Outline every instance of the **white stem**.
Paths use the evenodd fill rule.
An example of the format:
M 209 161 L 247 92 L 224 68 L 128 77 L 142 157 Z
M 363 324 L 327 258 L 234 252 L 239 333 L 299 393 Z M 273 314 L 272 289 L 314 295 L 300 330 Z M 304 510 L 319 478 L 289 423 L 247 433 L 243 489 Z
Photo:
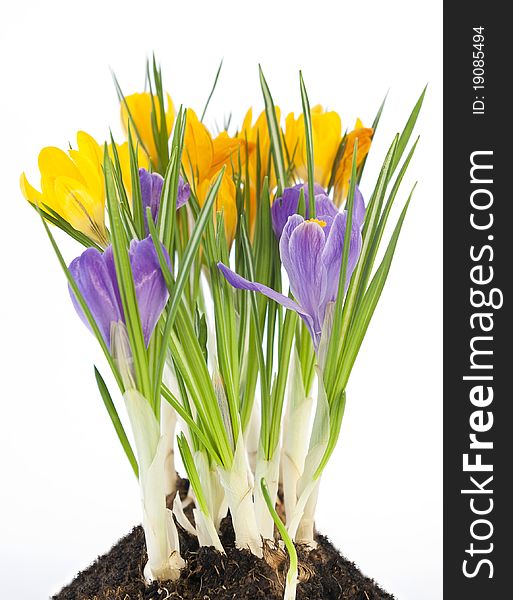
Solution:
M 215 529 L 219 531 L 221 520 L 226 516 L 228 509 L 224 489 L 221 483 L 219 474 L 217 470 L 210 466 L 207 455 L 204 452 L 198 451 L 194 453 L 194 460 L 199 476 L 208 509 L 214 524 Z
M 248 549 L 259 558 L 263 556 L 261 539 L 258 530 L 252 494 L 253 490 L 249 476 L 243 437 L 239 435 L 231 468 L 227 470 L 219 467 L 219 476 L 225 491 L 226 498 L 229 507 L 236 539 L 236 546 L 241 549 Z
M 174 450 L 175 434 L 177 419 L 176 411 L 172 407 L 164 398 L 161 403 L 161 433 L 166 435 L 167 445 L 165 449 L 164 478 L 165 491 L 166 495 L 170 495 L 176 491 L 176 487 L 177 475 L 175 465 L 175 454 Z
M 298 495 L 297 484 L 304 470 L 305 460 L 308 451 L 311 413 L 313 401 L 311 396 L 306 397 L 303 384 L 301 367 L 297 350 L 294 349 L 291 359 L 288 386 L 287 406 L 285 420 L 286 425 L 283 435 L 283 444 L 281 460 L 282 471 L 281 472 L 283 487 L 285 511 L 288 526 L 296 507 Z
M 248 456 L 248 461 L 252 474 L 256 472 L 257 455 L 260 442 L 261 411 L 257 399 L 255 401 L 250 418 L 249 424 L 244 435 L 246 449 Z
M 309 443 L 310 416 L 312 404 L 312 398 L 303 396 L 302 400 L 289 403 L 287 410 L 286 423 L 283 440 L 282 461 L 282 470 L 284 501 L 286 516 L 288 524 L 296 507 L 298 495 L 297 486 L 303 472 Z
M 321 374 L 318 370 L 318 388 L 316 412 L 311 432 L 309 449 L 304 462 L 304 468 L 301 477 L 297 482 L 297 502 L 290 520 L 287 520 L 289 536 L 297 542 L 301 541 L 315 548 L 315 543 L 313 538 L 314 516 L 317 500 L 320 481 L 320 473 L 315 479 L 314 477 L 320 465 L 329 441 L 330 429 L 330 411 Z
M 314 538 L 315 513 L 317 504 L 320 484 L 320 477 L 310 494 L 305 506 L 305 508 L 299 524 L 295 538 L 296 543 L 306 545 L 311 549 L 315 549 L 317 547 L 317 543 Z
M 220 552 L 224 554 L 225 552 L 213 522 L 209 515 L 205 515 L 201 510 L 194 508 L 193 512 L 196 524 L 196 529 L 200 546 L 212 546 Z
M 172 513 L 166 506 L 166 498 L 164 468 L 167 450 L 169 446 L 168 435 L 161 436 L 158 423 L 147 400 L 136 390 L 127 390 L 124 395 L 126 405 L 134 434 L 138 459 L 141 496 L 143 511 L 143 527 L 145 536 L 148 558 L 144 573 L 147 581 L 157 580 L 162 581 L 179 579 L 180 571 L 185 565 L 180 553 L 178 534 Z
M 262 455 L 261 449 L 257 458 L 255 479 L 256 483 L 254 488 L 255 492 L 255 509 L 257 525 L 261 536 L 265 539 L 274 540 L 274 521 L 265 501 L 260 484 L 261 478 L 265 479 L 273 505 L 275 505 L 277 496 L 279 479 L 280 455 L 279 448 L 276 448 L 273 456 L 271 460 L 266 460 Z
M 125 388 L 124 398 L 134 437 L 139 473 L 139 481 L 143 513 L 143 523 L 148 559 L 144 572 L 147 581 L 158 580 L 162 581 L 178 579 L 185 564 L 180 555 L 179 538 L 172 512 L 167 509 L 164 470 L 165 459 L 170 443 L 169 436 L 165 433 L 161 435 L 159 423 L 147 399 L 136 389 L 132 373 L 132 359 L 126 329 L 123 323 L 112 323 L 111 332 L 113 355 L 117 363 Z

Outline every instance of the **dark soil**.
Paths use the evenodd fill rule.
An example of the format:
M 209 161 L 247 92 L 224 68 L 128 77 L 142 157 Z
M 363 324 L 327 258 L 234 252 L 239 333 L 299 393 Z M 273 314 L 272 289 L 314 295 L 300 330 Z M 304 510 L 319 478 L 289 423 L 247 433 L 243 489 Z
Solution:
M 146 554 L 143 530 L 138 527 L 120 541 L 105 555 L 100 557 L 87 569 L 77 575 L 73 582 L 61 590 L 52 600 L 255 600 L 282 600 L 288 561 L 287 554 L 270 544 L 264 548 L 264 559 L 257 558 L 248 551 L 235 549 L 233 529 L 229 517 L 224 520 L 221 530 L 221 540 L 227 553 L 223 556 L 212 548 L 198 547 L 197 540 L 179 527 L 181 553 L 187 564 L 177 582 L 145 584 L 142 573 L 146 560 Z M 298 547 L 300 563 L 297 600 L 393 600 L 393 596 L 385 592 L 372 580 L 364 576 L 354 564 L 343 557 L 324 536 L 317 535 L 318 549 L 311 551 Z

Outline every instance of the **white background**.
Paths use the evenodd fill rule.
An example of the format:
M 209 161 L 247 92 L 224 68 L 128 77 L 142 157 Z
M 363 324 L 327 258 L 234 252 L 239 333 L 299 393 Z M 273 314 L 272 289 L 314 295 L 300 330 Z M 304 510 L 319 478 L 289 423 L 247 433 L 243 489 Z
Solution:
M 401 0 L 246 2 L 221 0 L 201 2 L 33 1 L 2 3 L 0 51 L 2 91 L 0 95 L 1 235 L 1 406 L 0 586 L 2 598 L 45 599 L 140 520 L 138 490 L 95 387 L 92 363 L 106 370 L 95 342 L 74 313 L 61 273 L 36 215 L 23 200 L 17 184 L 20 172 L 25 169 L 37 184 L 37 154 L 42 145 L 66 146 L 80 128 L 103 140 L 110 126 L 121 140 L 117 101 L 108 67 L 115 70 L 126 94 L 143 88 L 145 58 L 154 49 L 164 68 L 166 86 L 176 102 L 202 110 L 220 59 L 225 58 L 221 80 L 207 116 L 207 124 L 220 123 L 230 110 L 238 124 L 249 105 L 262 109 L 256 63 L 261 62 L 275 99 L 285 112 L 300 109 L 297 70 L 302 67 L 312 103 L 321 102 L 342 114 L 344 129 L 359 115 L 369 126 L 386 91 L 390 88 L 389 99 L 366 170 L 363 191 L 368 193 L 377 176 L 378 163 L 396 130 L 402 126 L 426 81 L 431 84 L 418 128 L 422 138 L 401 198 L 415 179 L 420 181 L 401 237 L 391 275 L 352 376 L 340 443 L 325 474 L 318 511 L 318 525 L 346 554 L 400 600 L 435 600 L 441 598 L 441 478 L 441 166 L 441 2 Z M 81 250 L 63 239 L 69 261 Z

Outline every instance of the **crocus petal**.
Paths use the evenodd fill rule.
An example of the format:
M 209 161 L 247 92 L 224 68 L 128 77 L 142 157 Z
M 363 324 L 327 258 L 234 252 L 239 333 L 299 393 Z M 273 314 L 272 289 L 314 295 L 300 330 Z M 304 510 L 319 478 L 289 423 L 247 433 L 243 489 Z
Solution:
M 333 218 L 339 213 L 338 208 L 334 204 L 330 198 L 324 193 L 320 194 L 316 194 L 315 198 L 316 212 L 316 218 L 324 221 L 327 216 Z
M 217 265 L 229 284 L 238 289 L 256 292 L 260 293 L 282 305 L 284 308 L 295 311 L 302 317 L 311 331 L 313 324 L 310 315 L 305 311 L 295 302 L 290 298 L 276 291 L 261 283 L 250 281 L 242 277 L 220 262 Z
M 145 232 L 148 236 L 149 232 L 146 210 L 149 206 L 153 220 L 156 224 L 157 221 L 164 181 L 161 175 L 155 172 L 151 173 L 140 167 L 139 172 L 142 204 L 145 224 Z M 177 210 L 183 206 L 188 200 L 190 196 L 190 186 L 179 175 L 176 205 Z
M 323 228 L 315 221 L 305 221 L 289 229 L 289 224 L 294 217 L 290 217 L 280 243 L 280 251 L 283 263 L 288 273 L 291 290 L 294 297 L 303 310 L 313 318 L 314 333 L 320 335 L 324 315 L 321 311 L 322 303 L 326 289 L 326 272 L 322 259 L 322 253 L 326 240 Z
M 168 299 L 168 292 L 160 266 L 157 253 L 151 236 L 141 241 L 132 240 L 129 253 L 141 323 L 145 342 L 147 346 L 150 338 Z M 169 266 L 170 261 L 164 248 L 162 248 Z
M 142 204 L 146 235 L 149 234 L 149 230 L 147 222 L 147 209 L 149 206 L 154 223 L 157 219 L 163 185 L 163 177 L 157 173 L 151 173 L 143 168 L 139 168 L 139 174 Z
M 180 175 L 179 178 L 178 189 L 176 207 L 177 210 L 187 203 L 189 199 L 190 195 L 190 185 L 184 181 L 184 180 Z
M 288 218 L 298 212 L 299 201 L 301 189 L 304 189 L 305 200 L 306 218 L 309 218 L 309 206 L 308 183 L 296 185 L 285 189 L 281 197 L 275 199 L 271 208 L 272 224 L 275 235 L 279 239 L 287 222 Z M 314 189 L 317 218 L 328 217 L 332 218 L 337 214 L 338 210 L 326 193 L 323 187 L 318 184 L 314 184 Z
M 353 207 L 353 223 L 357 224 L 360 230 L 363 226 L 366 210 L 364 201 L 363 196 L 358 186 L 355 186 L 354 202 Z
M 323 299 L 324 311 L 328 302 L 335 301 L 337 296 L 343 252 L 345 240 L 345 233 L 347 217 L 347 212 L 337 214 L 334 220 L 332 226 L 322 253 L 322 259 L 327 275 L 327 285 L 325 297 Z M 347 289 L 350 279 L 358 260 L 362 246 L 362 237 L 359 223 L 353 223 L 351 237 L 346 273 L 345 290 Z
M 113 257 L 102 255 L 96 248 L 90 248 L 72 262 L 68 268 L 96 322 L 106 344 L 110 349 L 110 331 L 112 322 L 116 322 L 123 319 L 123 311 L 119 296 L 116 277 L 112 278 L 113 262 L 111 266 L 109 260 Z M 70 287 L 70 295 L 76 310 L 83 322 L 90 328 L 89 323 L 74 293 Z

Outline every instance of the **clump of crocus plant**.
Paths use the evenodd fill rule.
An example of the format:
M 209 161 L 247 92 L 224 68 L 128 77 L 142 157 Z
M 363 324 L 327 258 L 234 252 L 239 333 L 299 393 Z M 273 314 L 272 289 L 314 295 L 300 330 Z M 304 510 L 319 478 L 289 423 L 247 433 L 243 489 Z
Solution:
M 175 111 L 171 97 L 163 91 L 161 70 L 154 61 L 148 92 L 124 97 L 116 81 L 127 142 L 101 145 L 82 132 L 78 136 L 78 150 L 45 149 L 40 153 L 41 191 L 34 189 L 22 175 L 22 191 L 40 215 L 66 275 L 75 309 L 99 342 L 125 403 L 136 448 L 131 445 L 102 376 L 95 370 L 99 390 L 120 441 L 140 484 L 148 561 L 143 573 L 148 581 L 178 579 L 183 565 L 176 522 L 200 542 L 224 552 L 220 531 L 221 519 L 230 514 L 236 545 L 264 558 L 263 540 L 275 537 L 275 524 L 291 557 L 284 597 L 294 599 L 298 582 L 294 541 L 315 547 L 314 520 L 321 476 L 339 437 L 351 371 L 387 278 L 409 201 L 409 197 L 383 251 L 379 253 L 391 210 L 416 144 L 404 155 L 422 103 L 422 94 L 402 133 L 394 138 L 373 188 L 371 179 L 365 182 L 367 202 L 359 189 L 366 158 L 382 109 L 369 129 L 360 123 L 343 136 L 338 114 L 310 108 L 302 76 L 300 82 L 303 113 L 297 119 L 290 113 L 282 130 L 281 112 L 274 106 L 267 82 L 260 71 L 265 110 L 253 124 L 251 109 L 233 136 L 227 130 L 213 136 L 201 119 L 191 109 Z M 180 452 L 189 482 L 195 522 L 188 520 L 178 493 L 169 509 L 170 496 L 175 490 L 174 448 Z M 52 223 L 86 247 L 67 267 L 47 223 Z M 285 525 L 279 520 L 277 508 L 279 479 L 283 484 Z

